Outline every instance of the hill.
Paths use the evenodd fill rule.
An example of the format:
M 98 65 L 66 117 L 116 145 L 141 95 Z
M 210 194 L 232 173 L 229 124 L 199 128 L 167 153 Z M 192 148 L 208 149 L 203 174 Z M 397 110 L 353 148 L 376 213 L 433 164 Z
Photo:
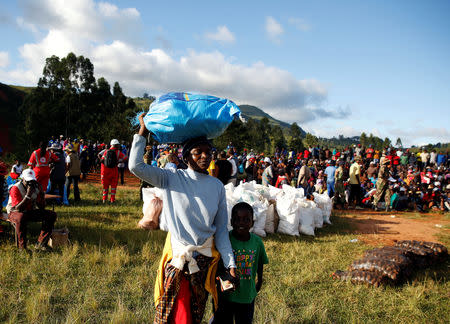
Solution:
M 270 124 L 274 126 L 275 125 L 277 125 L 281 127 L 285 133 L 287 130 L 288 132 L 291 125 L 288 123 L 279 120 L 274 118 L 265 112 L 261 109 L 255 106 L 249 105 L 240 105 L 239 107 L 241 110 L 242 114 L 244 118 L 250 118 L 258 120 L 260 120 L 265 117 L 268 118 Z M 307 133 L 302 129 L 300 128 L 301 132 L 304 137 Z
M 18 122 L 19 118 L 18 108 L 21 106 L 23 101 L 26 94 L 25 92 L 19 89 L 0 83 L 0 117 L 1 115 L 0 124 L 0 147 L 5 151 L 12 151 L 15 146 L 17 138 L 16 133 L 20 130 L 16 126 Z

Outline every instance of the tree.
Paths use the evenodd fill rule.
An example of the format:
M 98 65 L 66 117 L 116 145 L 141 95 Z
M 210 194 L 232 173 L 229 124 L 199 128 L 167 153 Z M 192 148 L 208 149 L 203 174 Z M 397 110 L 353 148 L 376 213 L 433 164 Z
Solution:
M 396 143 L 396 147 L 401 148 L 403 147 L 402 142 L 400 138 L 397 138 Z
M 383 147 L 386 148 L 390 147 L 391 146 L 391 142 L 389 138 L 386 137 L 383 142 Z
M 46 59 L 43 74 L 39 80 L 38 85 L 25 99 L 22 105 L 19 109 L 20 121 L 24 126 L 24 137 L 26 141 L 23 146 L 29 151 L 37 145 L 39 141 L 48 139 L 51 135 L 64 134 L 73 138 L 87 137 L 94 140 L 108 141 L 112 138 L 131 138 L 133 130 L 129 125 L 128 118 L 136 116 L 137 110 L 134 100 L 128 100 L 118 82 L 115 82 L 111 94 L 111 87 L 107 80 L 101 77 L 96 81 L 94 75 L 94 67 L 88 58 L 70 53 L 62 59 L 54 55 Z
M 289 143 L 289 147 L 297 152 L 305 150 L 304 149 L 304 147 L 303 142 L 301 138 L 302 133 L 300 128 L 295 121 L 291 126 L 290 129 L 290 135 L 291 137 Z
M 360 136 L 360 142 L 363 147 L 367 146 L 368 144 L 368 140 L 367 136 L 365 132 L 362 132 Z
M 305 146 L 310 147 L 316 147 L 318 144 L 319 143 L 318 138 L 310 133 L 307 133 L 303 142 Z M 340 135 L 341 136 L 343 137 L 344 136 Z
M 283 132 L 280 126 L 279 125 L 275 125 L 272 129 L 272 138 L 273 148 L 272 152 L 276 152 L 274 151 L 278 148 L 281 149 L 286 148 L 286 140 L 284 136 Z

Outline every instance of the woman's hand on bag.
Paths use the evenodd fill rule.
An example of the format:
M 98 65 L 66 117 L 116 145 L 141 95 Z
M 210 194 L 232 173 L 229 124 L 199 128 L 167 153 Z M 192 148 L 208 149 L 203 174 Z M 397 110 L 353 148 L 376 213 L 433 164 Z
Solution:
M 138 134 L 142 136 L 147 137 L 149 133 L 149 132 L 146 127 L 144 121 L 144 117 L 146 114 L 145 112 L 138 116 L 139 119 L 140 127 Z

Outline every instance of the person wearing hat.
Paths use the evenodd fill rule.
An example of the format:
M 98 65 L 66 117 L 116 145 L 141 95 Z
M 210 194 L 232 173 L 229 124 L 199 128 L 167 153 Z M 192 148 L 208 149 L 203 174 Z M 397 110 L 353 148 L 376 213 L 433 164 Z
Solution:
M 28 164 L 33 170 L 35 174 L 37 180 L 41 185 L 44 191 L 47 189 L 48 183 L 50 176 L 50 163 L 58 161 L 58 157 L 54 154 L 47 150 L 47 141 L 41 141 L 39 145 L 40 149 L 34 150 L 29 159 Z
M 44 192 L 41 185 L 37 181 L 36 175 L 32 169 L 27 169 L 22 172 L 22 179 L 11 187 L 7 208 L 9 216 L 9 220 L 15 224 L 16 228 L 18 248 L 23 249 L 27 249 L 27 243 L 26 232 L 28 222 L 43 222 L 37 244 L 35 247 L 37 250 L 50 251 L 51 249 L 48 245 L 48 241 L 52 232 L 54 224 L 56 220 L 56 213 L 45 209 L 45 205 Z
M 378 203 L 384 195 L 385 201 L 386 211 L 390 210 L 389 209 L 391 198 L 391 192 L 389 188 L 390 168 L 390 161 L 384 154 L 380 161 L 380 166 L 378 174 L 378 178 L 376 184 L 376 193 L 374 194 L 373 207 L 374 210 L 379 211 Z
M 265 168 L 262 174 L 262 185 L 267 186 L 268 188 L 268 186 L 273 184 L 273 177 L 274 179 L 272 164 L 271 160 L 269 157 L 265 157 L 264 160 Z
M 78 184 L 81 173 L 80 162 L 76 149 L 71 145 L 66 145 L 66 151 L 67 155 L 65 160 L 66 166 L 66 172 L 65 176 L 66 176 L 65 186 L 67 197 L 69 200 L 70 193 L 70 189 L 72 182 L 74 189 L 74 198 L 75 202 L 81 201 L 80 196 Z
M 112 139 L 110 143 L 110 148 L 104 150 L 99 153 L 101 164 L 101 180 L 103 188 L 102 202 L 105 204 L 108 198 L 109 188 L 111 185 L 111 195 L 110 202 L 114 204 L 118 182 L 119 175 L 118 168 L 118 164 L 122 162 L 128 158 L 121 152 L 121 146 L 120 142 L 116 139 Z
M 227 227 L 228 220 L 225 189 L 221 181 L 209 175 L 207 171 L 211 158 L 212 145 L 205 137 L 191 138 L 183 144 L 182 157 L 189 169 L 165 170 L 145 164 L 142 159 L 146 143 L 146 138 L 149 133 L 143 120 L 145 113 L 139 116 L 140 128 L 139 133 L 134 135 L 129 162 L 130 171 L 139 178 L 161 189 L 164 206 L 161 213 L 161 223 L 168 232 L 155 284 L 155 297 L 156 312 L 154 323 L 182 322 L 187 323 L 201 323 L 208 296 L 208 292 L 212 294 L 215 308 L 218 302 L 215 281 L 215 274 L 220 257 L 230 276 L 230 282 L 236 277 L 236 265 Z

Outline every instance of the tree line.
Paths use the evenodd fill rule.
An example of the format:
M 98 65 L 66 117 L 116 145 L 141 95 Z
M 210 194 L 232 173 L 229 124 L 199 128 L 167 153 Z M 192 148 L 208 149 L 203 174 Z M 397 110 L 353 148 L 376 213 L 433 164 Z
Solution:
M 29 152 L 37 146 L 40 141 L 47 140 L 53 135 L 63 135 L 73 138 L 83 138 L 108 142 L 111 138 L 127 139 L 131 138 L 133 132 L 127 119 L 135 116 L 139 109 L 131 98 L 127 98 L 117 81 L 112 87 L 105 78 L 101 77 L 96 80 L 94 76 L 94 66 L 88 58 L 70 53 L 65 57 L 61 59 L 57 56 L 52 56 L 46 59 L 43 74 L 36 87 L 25 98 L 19 109 L 19 125 L 23 125 L 23 130 L 16 139 L 19 155 Z

